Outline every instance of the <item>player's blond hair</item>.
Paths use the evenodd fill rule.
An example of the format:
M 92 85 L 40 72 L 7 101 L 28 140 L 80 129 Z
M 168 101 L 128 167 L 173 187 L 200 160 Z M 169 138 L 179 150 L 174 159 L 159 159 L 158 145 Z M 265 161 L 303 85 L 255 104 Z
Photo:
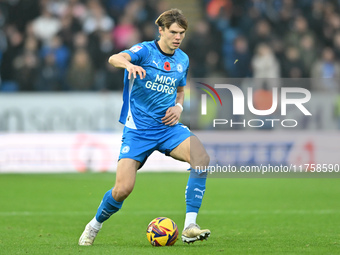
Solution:
M 186 30 L 187 30 L 188 25 L 188 21 L 187 20 L 183 14 L 181 10 L 174 8 L 164 12 L 159 16 L 155 22 L 155 24 L 162 28 L 162 29 L 166 28 L 170 29 L 168 28 L 174 23 L 176 23 L 181 27 Z

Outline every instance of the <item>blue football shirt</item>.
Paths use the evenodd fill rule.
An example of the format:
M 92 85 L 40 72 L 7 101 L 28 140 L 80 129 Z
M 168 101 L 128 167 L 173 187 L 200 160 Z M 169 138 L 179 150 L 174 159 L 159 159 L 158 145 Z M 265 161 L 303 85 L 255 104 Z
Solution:
M 128 79 L 128 73 L 125 69 L 124 81 L 123 104 L 119 121 L 127 127 L 134 129 L 157 129 L 166 127 L 162 122 L 161 118 L 163 118 L 168 108 L 175 105 L 178 86 L 185 86 L 189 64 L 189 58 L 182 50 L 176 49 L 173 55 L 163 53 L 156 40 L 138 44 L 123 52 L 128 53 L 131 57 L 131 63 L 143 67 L 147 73 L 145 79 L 140 79 L 139 75 L 135 78 Z

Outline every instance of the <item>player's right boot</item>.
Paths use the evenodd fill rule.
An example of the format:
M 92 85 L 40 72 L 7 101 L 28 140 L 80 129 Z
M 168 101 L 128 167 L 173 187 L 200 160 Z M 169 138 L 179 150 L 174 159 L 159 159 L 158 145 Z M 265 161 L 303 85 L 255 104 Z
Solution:
M 99 231 L 100 230 L 98 230 L 94 228 L 89 224 L 87 224 L 84 231 L 81 236 L 79 240 L 78 244 L 82 246 L 88 246 L 92 245 Z
M 186 243 L 192 243 L 198 240 L 202 240 L 201 241 L 205 240 L 209 237 L 211 233 L 210 230 L 207 229 L 201 230 L 199 226 L 196 224 L 191 223 L 190 225 L 183 230 L 182 235 L 182 241 Z

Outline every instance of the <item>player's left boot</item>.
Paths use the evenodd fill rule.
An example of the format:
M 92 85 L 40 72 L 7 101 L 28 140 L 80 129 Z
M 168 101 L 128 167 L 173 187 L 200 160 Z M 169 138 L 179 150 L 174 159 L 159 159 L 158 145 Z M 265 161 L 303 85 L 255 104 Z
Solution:
M 202 240 L 207 240 L 211 233 L 209 229 L 205 229 L 201 230 L 199 226 L 196 224 L 191 223 L 190 225 L 183 230 L 182 235 L 182 241 L 186 243 L 192 243 L 198 240 L 204 241 Z
M 94 240 L 97 235 L 99 231 L 100 230 L 98 230 L 94 228 L 89 224 L 87 224 L 84 231 L 81 236 L 79 240 L 78 244 L 82 246 L 89 246 L 93 244 Z

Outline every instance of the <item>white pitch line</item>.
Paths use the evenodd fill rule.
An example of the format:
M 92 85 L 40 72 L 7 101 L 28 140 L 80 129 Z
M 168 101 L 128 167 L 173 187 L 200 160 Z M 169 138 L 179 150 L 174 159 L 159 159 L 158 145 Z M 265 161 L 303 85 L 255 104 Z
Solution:
M 258 210 L 240 211 L 234 210 L 230 211 L 214 210 L 202 210 L 198 213 L 201 215 L 297 215 L 312 214 L 317 215 L 336 214 L 340 214 L 340 210 L 324 209 L 317 210 L 271 210 L 273 211 Z M 93 211 L 66 211 L 62 212 L 50 211 L 16 211 L 0 212 L 0 217 L 15 216 L 55 216 L 61 216 L 84 215 L 92 215 L 96 213 L 94 209 Z M 181 211 L 155 211 L 122 211 L 118 214 L 127 215 L 147 215 L 151 214 L 164 215 L 180 215 L 185 214 L 185 210 Z

